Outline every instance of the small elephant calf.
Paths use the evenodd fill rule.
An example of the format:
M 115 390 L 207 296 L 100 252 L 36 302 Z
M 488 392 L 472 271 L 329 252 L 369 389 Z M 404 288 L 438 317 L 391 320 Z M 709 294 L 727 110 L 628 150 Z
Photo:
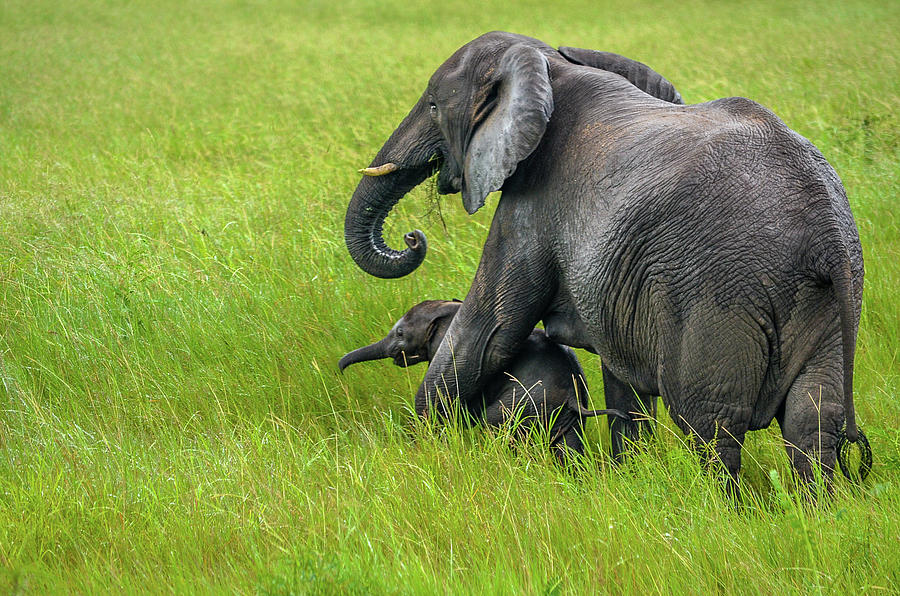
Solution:
M 566 448 L 583 455 L 582 427 L 584 418 L 607 414 L 630 420 L 624 413 L 613 409 L 587 410 L 587 389 L 580 363 L 572 350 L 550 340 L 542 330 L 536 328 L 525 341 L 506 372 L 494 376 L 483 383 L 482 403 L 467 403 L 467 409 L 474 418 L 493 426 L 499 426 L 513 416 L 520 416 L 520 430 L 526 431 L 538 425 L 548 429 L 558 457 L 564 461 Z M 397 366 L 404 367 L 430 361 L 436 352 L 452 320 L 462 303 L 457 301 L 428 300 L 413 306 L 393 327 L 384 339 L 344 355 L 339 362 L 341 372 L 351 364 L 377 359 L 392 358 Z

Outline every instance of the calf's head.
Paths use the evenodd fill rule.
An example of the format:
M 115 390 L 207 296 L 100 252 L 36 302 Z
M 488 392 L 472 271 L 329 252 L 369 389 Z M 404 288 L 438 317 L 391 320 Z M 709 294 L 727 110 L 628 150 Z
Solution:
M 437 349 L 453 317 L 461 306 L 461 302 L 451 301 L 430 300 L 419 303 L 408 311 L 392 328 L 386 337 L 372 344 L 360 348 L 344 355 L 339 362 L 339 367 L 342 372 L 346 367 L 359 362 L 389 358 L 393 359 L 395 365 L 403 367 L 430 361 Z

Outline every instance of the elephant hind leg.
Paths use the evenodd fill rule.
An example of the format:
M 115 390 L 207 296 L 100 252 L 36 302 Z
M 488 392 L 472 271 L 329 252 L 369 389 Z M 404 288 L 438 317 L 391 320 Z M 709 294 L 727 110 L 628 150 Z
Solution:
M 694 439 L 694 449 L 698 453 L 705 468 L 720 477 L 724 484 L 726 494 L 736 500 L 739 495 L 739 473 L 741 465 L 743 443 L 750 426 L 752 407 L 747 404 L 749 400 L 747 387 L 739 387 L 736 382 L 723 381 L 711 387 L 697 385 L 690 389 L 684 389 L 678 394 L 684 396 L 679 402 L 680 407 L 675 409 L 670 406 L 670 413 L 680 429 Z
M 681 430 L 698 440 L 697 447 L 705 456 L 705 464 L 723 475 L 726 493 L 737 498 L 739 490 L 739 474 L 744 438 L 751 425 L 755 408 L 761 393 L 769 360 L 769 344 L 764 331 L 751 316 L 736 309 L 726 313 L 716 310 L 699 309 L 697 318 L 686 321 L 676 344 L 668 344 L 676 357 L 665 359 L 660 390 L 674 420 Z
M 836 460 L 836 447 L 844 417 L 842 401 L 842 387 L 839 366 L 825 364 L 821 365 L 808 365 L 792 384 L 785 401 L 783 410 L 778 418 L 787 453 L 798 479 L 809 487 L 815 482 L 819 473 L 825 484 L 826 490 L 830 491 Z M 839 363 L 840 354 L 836 354 Z
M 709 470 L 722 475 L 721 476 L 726 494 L 735 501 L 739 496 L 739 471 L 741 467 L 741 453 L 747 426 L 727 426 L 716 423 L 711 430 L 707 429 L 692 434 L 698 440 L 695 447 L 701 457 L 705 467 Z

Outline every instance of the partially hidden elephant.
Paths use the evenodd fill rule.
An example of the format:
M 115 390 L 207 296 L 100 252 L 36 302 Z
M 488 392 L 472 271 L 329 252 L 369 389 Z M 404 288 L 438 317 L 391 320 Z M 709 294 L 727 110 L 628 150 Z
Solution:
M 566 463 L 570 452 L 583 455 L 583 422 L 585 418 L 608 414 L 629 421 L 629 416 L 622 412 L 611 409 L 587 410 L 587 388 L 583 370 L 575 354 L 571 349 L 551 341 L 541 329 L 534 329 L 521 345 L 506 369 L 483 382 L 481 399 L 468 401 L 466 413 L 471 419 L 499 427 L 513 418 L 519 435 L 537 427 L 548 431 L 551 446 L 560 461 Z M 415 305 L 397 322 L 383 339 L 345 354 L 338 363 L 342 372 L 349 366 L 360 362 L 390 358 L 397 366 L 406 367 L 431 360 L 436 353 L 461 305 L 460 301 L 428 300 Z
M 436 172 L 438 193 L 460 193 L 466 212 L 477 212 L 492 191 L 502 191 L 471 287 L 445 338 L 436 351 L 414 400 L 421 415 L 440 414 L 452 398 L 467 404 L 479 398 L 482 385 L 505 368 L 540 320 L 551 340 L 600 355 L 607 406 L 627 412 L 652 410 L 658 395 L 676 424 L 725 467 L 728 490 L 736 490 L 745 433 L 778 421 L 792 466 L 803 482 L 813 481 L 817 463 L 830 488 L 837 452 L 857 441 L 865 453 L 857 477 L 864 478 L 871 464 L 871 452 L 855 421 L 852 379 L 863 286 L 863 258 L 857 229 L 840 178 L 813 144 L 787 127 L 771 110 L 739 96 L 686 106 L 670 83 L 641 63 L 613 54 L 569 47 L 556 49 L 534 38 L 494 31 L 465 44 L 437 69 L 420 99 L 379 150 L 353 193 L 345 218 L 345 240 L 352 258 L 365 271 L 382 279 L 408 275 L 423 261 L 427 244 L 422 231 L 406 233 L 404 250 L 391 249 L 381 234 L 387 214 L 402 196 Z M 641 421 L 610 420 L 614 454 L 621 454 L 624 438 L 639 435 Z

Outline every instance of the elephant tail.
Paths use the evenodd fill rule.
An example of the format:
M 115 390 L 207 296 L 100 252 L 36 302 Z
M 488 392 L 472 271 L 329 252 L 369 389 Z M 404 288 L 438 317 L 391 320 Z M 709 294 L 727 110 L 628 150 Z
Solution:
M 578 404 L 577 410 L 581 417 L 585 418 L 606 415 L 610 415 L 624 420 L 631 421 L 631 417 L 619 410 L 615 409 L 605 409 L 589 410 L 580 404 Z
M 845 426 L 839 438 L 837 446 L 837 459 L 842 472 L 848 479 L 854 480 L 850 466 L 850 444 L 858 444 L 860 451 L 860 464 L 857 476 L 861 483 L 872 468 L 872 455 L 868 440 L 856 423 L 853 393 L 853 375 L 857 333 L 857 321 L 853 302 L 854 286 L 849 253 L 840 231 L 836 230 L 839 241 L 834 251 L 829 251 L 831 258 L 823 277 L 830 279 L 838 304 L 842 341 L 843 393 L 844 403 Z
M 627 414 L 617 409 L 604 409 L 590 410 L 585 407 L 586 401 L 586 392 L 584 395 L 577 389 L 587 389 L 582 377 L 576 380 L 573 374 L 572 378 L 575 385 L 576 390 L 569 395 L 568 400 L 568 407 L 582 418 L 587 418 L 605 415 L 609 415 L 630 421 L 631 417 Z
M 588 418 L 598 416 L 609 415 L 631 421 L 631 417 L 627 414 L 617 409 L 604 409 L 590 410 L 585 407 L 586 400 L 577 388 L 579 385 L 584 388 L 583 377 L 577 382 L 573 374 L 573 382 L 576 382 L 576 391 L 570 393 L 566 404 L 570 412 L 574 412 L 575 415 L 570 423 L 558 425 L 553 435 L 550 440 L 551 445 L 556 443 L 572 426 L 576 424 L 580 427 L 580 419 Z
M 857 442 L 859 433 L 855 418 L 855 410 L 853 398 L 853 376 L 856 342 L 856 337 L 854 321 L 854 311 L 851 298 L 853 291 L 853 286 L 850 268 L 849 259 L 845 258 L 836 269 L 831 272 L 831 278 L 835 294 L 838 301 L 841 325 L 842 345 L 844 405 L 845 419 L 845 435 L 851 443 Z

